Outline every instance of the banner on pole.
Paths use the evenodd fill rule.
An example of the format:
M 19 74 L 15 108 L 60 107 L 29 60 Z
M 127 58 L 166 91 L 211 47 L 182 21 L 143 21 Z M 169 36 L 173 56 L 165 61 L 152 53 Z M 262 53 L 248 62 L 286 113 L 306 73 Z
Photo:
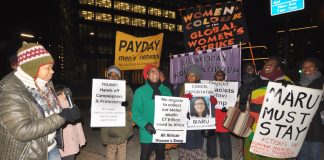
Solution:
M 248 34 L 242 5 L 236 2 L 232 2 L 230 3 L 224 3 L 213 5 L 209 5 L 186 9 L 184 14 L 182 17 L 182 21 L 184 37 L 184 42 L 187 52 L 197 52 L 200 50 L 205 50 L 215 48 L 219 48 L 236 44 L 249 42 Z
M 160 65 L 160 61 L 163 41 L 163 33 L 158 34 L 153 36 L 143 37 L 137 37 L 118 31 L 117 31 L 116 35 L 115 58 L 115 65 L 122 70 L 135 70 L 142 69 L 148 64 L 154 64 L 158 67 Z
M 231 81 L 241 81 L 241 49 L 236 45 L 235 45 L 227 49 L 219 48 L 211 50 L 207 50 L 206 52 L 198 52 L 198 54 L 193 53 L 193 52 L 182 54 L 177 55 L 173 55 L 170 61 L 170 82 L 175 85 L 177 85 L 184 82 L 186 74 L 185 70 L 187 66 L 194 64 L 200 65 L 202 73 L 201 79 L 206 80 L 213 80 L 214 73 L 218 70 L 223 70 L 226 75 L 226 80 Z

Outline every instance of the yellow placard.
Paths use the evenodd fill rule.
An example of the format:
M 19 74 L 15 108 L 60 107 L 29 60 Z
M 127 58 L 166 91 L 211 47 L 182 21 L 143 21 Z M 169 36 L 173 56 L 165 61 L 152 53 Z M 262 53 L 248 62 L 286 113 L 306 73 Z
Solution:
M 117 31 L 116 35 L 115 58 L 115 65 L 122 70 L 135 70 L 142 69 L 148 64 L 154 64 L 157 66 L 161 65 L 160 64 L 160 60 L 162 48 L 163 40 L 163 33 L 158 34 L 153 36 L 143 37 L 137 37 L 118 31 Z

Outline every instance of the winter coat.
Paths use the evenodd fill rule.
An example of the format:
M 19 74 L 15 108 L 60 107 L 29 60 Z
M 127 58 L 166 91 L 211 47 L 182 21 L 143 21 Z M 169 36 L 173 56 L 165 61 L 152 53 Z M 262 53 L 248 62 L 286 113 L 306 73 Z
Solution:
M 0 82 L 0 136 L 0 160 L 46 160 L 48 155 L 48 142 L 47 135 L 54 132 L 64 124 L 65 122 L 64 118 L 55 113 L 49 117 L 45 118 L 42 108 L 38 105 L 33 97 L 21 81 L 12 73 L 4 77 Z
M 74 124 L 67 124 L 63 129 L 63 135 L 64 147 L 63 151 L 62 149 L 59 150 L 61 157 L 64 157 L 77 154 L 80 150 L 80 147 L 84 146 L 86 142 L 82 125 L 79 121 L 78 123 Z
M 324 101 L 321 101 L 321 102 L 310 124 L 309 129 L 306 136 L 305 140 L 311 142 L 319 142 L 324 140 L 323 136 L 324 130 L 324 125 L 321 124 L 321 121 L 320 112 L 324 110 Z M 320 89 L 323 90 L 324 78 L 323 76 L 314 80 L 312 83 L 305 87 L 316 89 Z
M 140 143 L 152 143 L 152 135 L 151 135 L 146 131 L 145 126 L 148 123 L 152 123 L 150 124 L 154 125 L 155 103 L 155 99 L 152 99 L 153 91 L 152 87 L 146 82 L 145 84 L 136 89 L 134 96 L 132 108 L 132 118 L 134 122 L 138 125 L 139 129 L 140 139 Z M 161 96 L 170 96 L 172 95 L 170 89 L 162 84 L 159 87 L 160 93 L 161 91 Z
M 71 123 L 64 126 L 63 127 L 62 134 L 63 132 L 62 136 L 64 144 L 64 148 L 59 150 L 61 157 L 64 157 L 77 154 L 80 150 L 80 147 L 84 146 L 86 142 L 85 136 L 84 133 L 81 122 L 77 122 L 75 123 Z M 64 108 L 68 108 L 70 107 L 68 101 L 66 100 L 62 101 L 61 99 L 60 103 L 63 109 Z
M 133 100 L 133 90 L 127 84 L 126 89 L 126 101 L 128 102 L 128 106 L 124 106 L 126 107 L 126 115 L 125 117 L 126 121 L 126 126 L 124 127 L 109 127 L 101 128 L 101 139 L 104 145 L 105 144 L 120 144 L 125 142 L 133 135 L 133 131 L 132 120 L 130 113 Z

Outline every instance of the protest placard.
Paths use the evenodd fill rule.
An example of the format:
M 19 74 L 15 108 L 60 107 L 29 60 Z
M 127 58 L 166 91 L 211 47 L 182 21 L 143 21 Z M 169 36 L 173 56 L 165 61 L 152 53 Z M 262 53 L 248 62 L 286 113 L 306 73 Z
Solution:
M 126 114 L 125 107 L 121 106 L 121 104 L 126 98 L 126 82 L 123 80 L 117 80 L 97 79 L 93 79 L 92 89 L 91 108 L 91 118 L 90 127 L 120 127 L 125 126 L 125 118 Z
M 193 95 L 193 97 L 190 101 L 190 106 L 189 104 L 188 108 L 190 112 L 190 120 L 188 120 L 187 126 L 187 130 L 193 130 L 210 129 L 214 129 L 216 128 L 215 123 L 215 116 L 214 118 L 215 113 L 215 109 L 212 109 L 210 101 L 210 96 L 214 96 L 214 89 L 213 84 L 191 83 L 185 83 L 185 93 L 189 95 L 189 93 Z
M 256 129 L 250 149 L 250 152 L 268 157 L 279 158 L 289 158 L 296 157 L 303 143 L 309 127 L 309 125 L 318 107 L 322 97 L 322 91 L 320 90 L 290 85 L 284 87 L 281 83 L 269 82 L 266 92 Z
M 222 81 L 213 81 L 201 80 L 201 83 L 213 84 L 214 86 L 214 96 L 217 100 L 217 104 L 214 106 L 216 110 L 217 109 L 222 109 L 223 107 L 227 108 L 230 107 L 234 107 L 234 106 L 236 102 L 238 90 L 238 82 Z
M 155 96 L 155 109 L 154 126 L 156 130 L 156 134 L 153 135 L 153 143 L 185 143 L 186 141 L 187 114 L 188 110 L 187 106 L 189 106 L 189 99 L 187 98 L 183 98 L 163 96 Z

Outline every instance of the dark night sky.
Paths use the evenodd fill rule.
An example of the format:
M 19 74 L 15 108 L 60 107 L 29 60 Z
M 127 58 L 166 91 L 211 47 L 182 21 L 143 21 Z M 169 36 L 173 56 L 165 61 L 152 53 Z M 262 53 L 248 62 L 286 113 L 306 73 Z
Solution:
M 1 38 L 13 38 L 11 37 L 22 32 L 25 32 L 33 34 L 38 34 L 42 35 L 42 34 L 46 33 L 46 29 L 48 28 L 49 22 L 48 18 L 50 13 L 50 1 L 44 0 L 30 0 L 28 1 L 7 1 L 8 5 L 1 5 L 1 10 L 0 10 L 2 17 L 2 24 L 2 32 L 4 32 L 5 37 Z
M 23 32 L 32 34 L 36 36 L 44 36 L 49 30 L 49 16 L 51 11 L 50 7 L 54 0 L 30 0 L 26 1 L 6 1 L 6 5 L 0 5 L 0 15 L 2 15 L 1 19 L 0 42 L 0 78 L 9 70 L 9 65 L 8 60 L 10 55 L 14 54 L 18 47 L 19 47 L 17 43 L 17 39 L 20 39 L 19 34 Z

